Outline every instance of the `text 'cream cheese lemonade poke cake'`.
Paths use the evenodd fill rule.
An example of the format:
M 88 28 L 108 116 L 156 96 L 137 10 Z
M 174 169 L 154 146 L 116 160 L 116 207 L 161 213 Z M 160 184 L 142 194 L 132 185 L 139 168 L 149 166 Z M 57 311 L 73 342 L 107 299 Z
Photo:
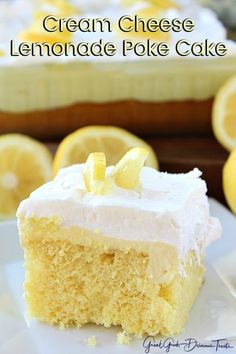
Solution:
M 3 0 L 0 4 L 0 53 L 0 131 L 18 131 L 43 137 L 62 136 L 82 126 L 90 124 L 119 125 L 132 131 L 150 134 L 156 131 L 166 134 L 171 134 L 170 126 L 177 132 L 209 132 L 211 128 L 210 120 L 213 97 L 224 82 L 236 72 L 236 47 L 235 42 L 227 40 L 227 31 L 212 10 L 201 7 L 195 0 L 168 0 L 144 1 L 102 0 L 79 1 L 56 0 L 52 1 L 20 0 L 7 1 Z M 53 46 L 55 42 L 91 43 L 101 40 L 114 43 L 117 48 L 117 53 L 114 57 L 75 56 L 71 55 L 53 56 L 10 56 L 10 41 L 14 40 L 16 49 L 23 42 L 30 44 L 37 42 L 50 42 Z M 141 26 L 139 31 L 123 32 L 117 26 L 119 18 L 127 14 L 133 19 L 137 16 L 146 22 L 150 19 L 160 20 L 165 18 L 171 21 L 175 18 L 182 20 L 191 19 L 195 23 L 193 32 L 175 32 L 149 31 L 143 32 Z M 111 32 L 84 32 L 80 31 L 70 32 L 66 30 L 49 33 L 43 30 L 42 21 L 48 14 L 60 19 L 73 18 L 77 21 L 84 19 L 109 18 L 113 24 Z M 215 43 L 221 42 L 226 44 L 228 51 L 226 57 L 210 56 L 196 57 L 192 55 L 181 57 L 175 51 L 175 43 L 182 38 L 192 43 L 209 41 Z M 131 49 L 124 58 L 121 48 L 123 39 L 146 43 L 149 39 L 153 42 L 166 42 L 170 48 L 169 56 L 155 57 L 146 55 L 138 56 Z M 135 23 L 127 20 L 123 23 L 128 27 Z M 57 26 L 57 22 L 49 21 L 49 26 Z M 184 45 L 184 51 L 191 48 Z
M 85 164 L 73 165 L 61 170 L 53 180 L 32 193 L 30 197 L 20 204 L 17 214 L 21 242 L 25 252 L 25 296 L 29 313 L 33 317 L 48 324 L 57 325 L 61 327 L 80 326 L 87 323 L 101 324 L 107 327 L 120 324 L 125 332 L 140 336 L 145 334 L 154 335 L 159 333 L 165 335 L 177 333 L 183 329 L 194 301 L 203 282 L 204 276 L 204 255 L 206 246 L 220 237 L 221 228 L 218 220 L 210 216 L 205 182 L 200 178 L 201 172 L 196 169 L 186 174 L 174 174 L 162 173 L 152 168 L 143 166 L 148 153 L 143 148 L 133 148 L 114 166 L 106 167 L 105 157 L 103 153 L 92 153 Z

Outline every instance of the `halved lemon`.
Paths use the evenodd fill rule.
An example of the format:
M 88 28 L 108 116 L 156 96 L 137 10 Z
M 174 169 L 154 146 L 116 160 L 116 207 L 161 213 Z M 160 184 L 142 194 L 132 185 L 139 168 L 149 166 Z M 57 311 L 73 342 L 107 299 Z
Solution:
M 154 168 L 158 168 L 158 162 L 154 151 L 151 146 L 141 139 L 125 130 L 117 127 L 109 126 L 89 126 L 80 129 L 66 137 L 59 146 L 54 159 L 53 168 L 54 176 L 58 171 L 59 169 L 78 163 L 84 163 L 90 153 L 97 151 L 102 152 L 106 155 L 107 165 L 115 165 L 123 156 L 127 152 L 134 147 L 141 147 L 149 151 L 149 155 L 146 161 L 146 165 Z
M 9 219 L 14 217 L 18 206 L 21 201 L 29 196 L 31 192 L 51 178 L 51 173 L 52 159 L 50 153 L 44 145 L 26 136 L 18 134 L 8 134 L 0 136 L 0 219 Z
M 214 133 L 217 139 L 227 150 L 232 151 L 236 146 L 236 76 L 234 76 L 225 83 L 219 91 L 216 96 L 214 101 L 212 119 L 212 124 Z
M 231 153 L 224 166 L 223 171 L 223 186 L 225 197 L 232 211 L 236 214 L 236 147 Z

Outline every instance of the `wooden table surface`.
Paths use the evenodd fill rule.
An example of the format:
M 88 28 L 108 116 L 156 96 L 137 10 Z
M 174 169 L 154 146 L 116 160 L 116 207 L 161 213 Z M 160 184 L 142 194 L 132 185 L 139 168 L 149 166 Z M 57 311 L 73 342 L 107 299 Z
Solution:
M 228 154 L 218 143 L 212 135 L 208 137 L 175 138 L 174 137 L 164 138 L 165 137 L 148 138 L 144 139 L 149 142 L 156 152 L 159 160 L 161 171 L 165 171 L 175 173 L 187 172 L 196 167 L 198 167 L 203 173 L 203 178 L 207 181 L 208 189 L 208 195 L 215 198 L 226 205 L 223 193 L 222 186 L 222 168 L 227 158 Z M 53 153 L 55 151 L 58 143 L 47 143 Z
M 187 172 L 196 167 L 198 167 L 203 173 L 203 178 L 207 181 L 208 189 L 208 195 L 215 198 L 226 205 L 222 187 L 222 168 L 228 156 L 228 152 L 222 148 L 220 144 L 216 141 L 214 137 L 210 137 L 206 138 L 175 138 L 161 139 L 163 138 L 149 140 L 149 142 L 157 153 L 160 161 L 160 170 L 175 173 Z

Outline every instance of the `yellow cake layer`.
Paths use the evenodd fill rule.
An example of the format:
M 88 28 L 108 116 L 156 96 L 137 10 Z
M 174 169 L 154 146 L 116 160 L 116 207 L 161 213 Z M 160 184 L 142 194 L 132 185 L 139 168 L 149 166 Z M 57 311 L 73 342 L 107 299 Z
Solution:
M 152 273 L 153 268 L 150 264 L 152 255 L 146 248 L 131 247 L 131 244 L 115 247 L 109 238 L 90 237 L 91 233 L 79 228 L 62 228 L 57 219 L 32 219 L 21 219 L 20 224 L 21 241 L 25 251 L 25 266 L 26 270 L 25 289 L 25 297 L 30 315 L 46 323 L 62 327 L 79 326 L 88 323 L 102 324 L 106 327 L 113 325 L 121 325 L 126 332 L 140 336 L 145 334 L 154 335 L 158 333 L 168 335 L 180 332 L 187 320 L 190 309 L 202 283 L 204 274 L 204 267 L 198 264 L 193 253 L 189 253 L 184 268 L 186 275 L 180 275 L 178 262 L 172 262 L 170 268 L 165 267 Z M 152 248 L 159 259 L 171 259 L 168 254 L 168 249 L 171 254 L 171 247 L 162 243 L 154 243 Z M 154 268 L 161 267 L 161 262 L 156 261 Z M 167 253 L 163 254 L 164 249 Z
M 47 63 L 40 65 L 35 64 L 19 66 L 0 65 L 0 111 L 16 113 L 21 113 L 50 110 L 87 102 L 92 103 L 107 103 L 127 101 L 138 101 L 152 103 L 156 102 L 203 101 L 213 97 L 224 82 L 236 72 L 236 61 L 234 55 L 230 56 L 205 60 L 201 59 L 172 58 L 163 60 L 139 60 L 125 61 L 125 66 L 123 60 L 104 62 L 98 61 L 94 62 L 86 61 L 71 61 L 64 63 Z

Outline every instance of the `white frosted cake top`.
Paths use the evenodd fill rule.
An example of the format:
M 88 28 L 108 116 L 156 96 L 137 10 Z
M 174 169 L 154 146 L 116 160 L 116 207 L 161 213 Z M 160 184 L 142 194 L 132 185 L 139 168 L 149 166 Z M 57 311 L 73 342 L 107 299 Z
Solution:
M 141 173 L 141 184 L 139 192 L 119 188 L 114 184 L 112 192 L 107 195 L 96 195 L 86 192 L 82 174 L 85 165 L 81 164 L 62 169 L 53 181 L 46 184 L 31 194 L 29 198 L 21 203 L 17 213 L 17 217 L 47 217 L 58 216 L 62 221 L 62 227 L 78 226 L 91 231 L 98 232 L 108 237 L 124 240 L 149 242 L 165 242 L 176 247 L 180 258 L 184 258 L 191 249 L 198 254 L 200 250 L 220 236 L 221 228 L 218 220 L 209 216 L 209 207 L 206 193 L 207 189 L 204 181 L 200 178 L 201 172 L 196 169 L 186 174 L 172 174 L 162 173 L 150 168 L 144 167 Z M 114 167 L 108 167 L 106 172 L 108 176 Z
M 102 60 L 115 62 L 131 60 L 153 60 L 149 56 L 139 57 L 132 53 L 128 57 L 123 57 L 121 49 L 119 50 L 121 39 L 121 35 L 114 29 L 112 33 L 106 32 L 103 33 L 97 32 L 84 33 L 80 31 L 73 33 L 72 41 L 78 43 L 82 41 L 87 42 L 93 42 L 102 39 L 116 43 L 119 52 L 113 57 L 107 57 L 99 58 L 91 56 L 87 57 L 60 56 L 54 57 L 40 56 L 32 57 L 10 57 L 9 52 L 9 42 L 13 39 L 20 44 L 19 34 L 27 29 L 32 21 L 32 17 L 38 5 L 38 1 L 34 0 L 14 0 L 10 2 L 6 0 L 0 2 L 0 49 L 6 54 L 0 57 L 0 65 L 28 65 L 31 63 L 39 63 L 50 62 L 63 63 L 69 60 L 76 60 L 98 62 Z M 229 55 L 236 54 L 236 47 L 234 43 L 227 40 L 227 32 L 223 25 L 219 20 L 214 12 L 207 8 L 201 7 L 194 1 L 174 0 L 180 8 L 167 8 L 161 12 L 161 18 L 165 18 L 172 19 L 177 18 L 181 19 L 190 18 L 194 20 L 195 26 L 193 32 L 189 33 L 181 32 L 177 33 L 170 31 L 171 38 L 167 41 L 170 47 L 170 53 L 167 58 L 158 57 L 158 60 L 165 60 L 176 58 L 184 59 L 176 54 L 174 47 L 177 41 L 181 39 L 186 39 L 191 42 L 208 40 L 214 42 L 227 42 Z M 98 17 L 105 18 L 109 18 L 115 25 L 118 19 L 125 14 L 134 15 L 148 5 L 143 1 L 137 1 L 135 5 L 125 7 L 121 0 L 111 0 L 106 2 L 104 7 L 104 0 L 96 0 L 90 1 L 79 0 L 70 2 L 76 5 L 75 8 L 78 8 L 78 12 L 67 17 L 79 19 L 83 17 L 88 18 L 94 18 Z M 46 13 L 53 14 L 53 6 L 46 5 L 44 9 Z M 129 38 L 129 34 L 123 33 L 123 39 Z M 137 37 L 136 40 L 145 40 L 145 37 Z M 154 12 L 152 16 L 154 19 L 158 15 Z M 197 58 L 191 55 L 185 58 Z M 150 36 L 147 33 L 146 40 Z

